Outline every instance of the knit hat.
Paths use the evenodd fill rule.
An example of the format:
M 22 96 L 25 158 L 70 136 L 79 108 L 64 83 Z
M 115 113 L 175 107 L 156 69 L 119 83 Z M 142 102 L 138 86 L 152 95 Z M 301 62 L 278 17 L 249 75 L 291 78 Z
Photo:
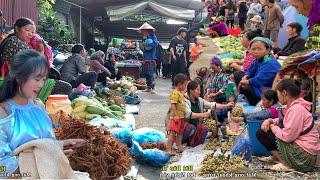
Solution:
M 270 39 L 262 37 L 256 37 L 252 40 L 251 40 L 250 44 L 250 48 L 252 46 L 253 42 L 259 41 L 264 43 L 268 45 L 269 49 L 273 48 L 272 47 L 272 41 Z
M 210 64 L 213 65 L 220 66 L 221 68 L 222 65 L 221 60 L 217 57 L 215 56 L 211 59 Z

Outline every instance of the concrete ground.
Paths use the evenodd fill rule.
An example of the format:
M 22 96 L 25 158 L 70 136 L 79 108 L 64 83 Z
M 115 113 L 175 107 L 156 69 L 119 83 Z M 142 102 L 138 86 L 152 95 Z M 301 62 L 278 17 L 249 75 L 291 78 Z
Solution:
M 165 132 L 165 120 L 169 107 L 169 96 L 172 90 L 171 87 L 171 79 L 167 79 L 157 78 L 156 81 L 156 94 L 153 94 L 142 92 L 138 95 L 140 95 L 142 99 L 139 115 L 135 115 L 136 123 L 136 128 L 141 128 L 146 127 L 153 128 L 160 131 Z M 137 180 L 144 180 L 146 179 L 151 180 L 155 180 L 159 179 L 160 168 L 155 168 L 151 166 L 147 165 L 139 164 Z

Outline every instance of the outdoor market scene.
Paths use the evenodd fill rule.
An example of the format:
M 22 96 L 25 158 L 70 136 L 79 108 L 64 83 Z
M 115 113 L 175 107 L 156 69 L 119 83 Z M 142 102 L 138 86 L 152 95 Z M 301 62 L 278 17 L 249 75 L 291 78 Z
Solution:
M 130 0 L 0 0 L 0 71 L 0 179 L 69 179 L 116 180 L 223 179 L 320 179 L 320 0 L 150 0 L 146 1 Z

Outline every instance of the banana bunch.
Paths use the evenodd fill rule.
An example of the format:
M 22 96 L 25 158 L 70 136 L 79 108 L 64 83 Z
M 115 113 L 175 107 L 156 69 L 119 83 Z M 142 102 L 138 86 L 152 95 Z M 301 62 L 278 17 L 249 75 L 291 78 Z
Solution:
M 110 105 L 105 101 L 102 99 L 98 97 L 92 97 L 88 98 L 84 96 L 80 96 L 79 98 L 73 100 L 71 106 L 72 104 L 72 109 L 73 109 L 71 114 L 72 116 L 89 120 L 93 119 L 97 117 L 112 118 L 116 119 L 123 120 L 126 118 L 124 116 L 125 112 L 125 108 L 114 104 Z
M 242 168 L 247 166 L 247 163 L 242 158 L 238 156 L 226 157 L 222 155 L 215 157 L 213 153 L 211 154 L 206 156 L 202 162 L 202 166 L 199 174 L 202 176 L 208 174 L 219 173 L 223 173 L 230 172 L 239 168 Z

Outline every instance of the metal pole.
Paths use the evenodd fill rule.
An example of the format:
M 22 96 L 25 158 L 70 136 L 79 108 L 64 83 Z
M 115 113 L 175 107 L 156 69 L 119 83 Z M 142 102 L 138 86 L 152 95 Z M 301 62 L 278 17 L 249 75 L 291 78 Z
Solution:
M 80 20 L 78 21 L 80 21 L 79 25 L 80 23 L 79 28 L 79 33 L 80 39 L 79 37 L 80 43 L 81 45 L 82 41 L 82 9 L 80 6 Z

